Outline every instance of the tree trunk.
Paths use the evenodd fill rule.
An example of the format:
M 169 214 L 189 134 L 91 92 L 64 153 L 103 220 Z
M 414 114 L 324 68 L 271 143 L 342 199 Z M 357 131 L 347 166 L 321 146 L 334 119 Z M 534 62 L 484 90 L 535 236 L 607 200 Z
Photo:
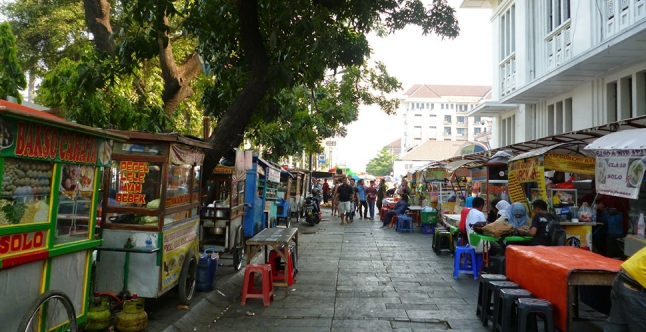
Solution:
M 239 146 L 243 141 L 245 131 L 253 112 L 264 97 L 269 88 L 269 81 L 267 75 L 269 63 L 259 25 L 258 8 L 257 0 L 235 0 L 239 15 L 239 24 L 241 44 L 245 53 L 245 59 L 251 69 L 251 77 L 240 94 L 222 117 L 218 121 L 213 133 L 208 141 L 212 144 L 212 149 L 208 151 L 204 163 L 203 188 L 206 188 L 206 182 L 220 159 L 228 149 Z M 207 195 L 206 202 L 213 201 L 215 196 L 214 187 Z
M 110 39 L 112 32 L 110 20 L 110 3 L 106 0 L 84 0 L 85 16 L 86 23 L 90 31 L 93 34 L 96 48 L 100 50 L 111 54 L 114 53 L 116 47 L 114 41 Z

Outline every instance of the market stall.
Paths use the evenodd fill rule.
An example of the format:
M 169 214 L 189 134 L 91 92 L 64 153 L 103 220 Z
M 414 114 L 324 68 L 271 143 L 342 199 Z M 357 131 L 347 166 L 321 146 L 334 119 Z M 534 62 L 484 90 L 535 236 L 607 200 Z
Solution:
M 270 220 L 274 220 L 276 215 L 276 208 L 274 202 L 278 199 L 281 194 L 285 196 L 285 191 L 280 192 L 276 181 L 275 174 L 279 171 L 277 167 L 257 156 L 253 156 L 252 161 L 251 169 L 246 171 L 246 182 L 245 201 L 251 205 L 247 213 L 244 218 L 244 236 L 248 238 L 252 237 L 259 232 L 264 229 L 271 226 Z M 271 180 L 268 182 L 268 173 L 271 173 Z
M 232 166 L 219 165 L 215 167 L 211 176 L 207 182 L 207 190 L 215 190 L 215 202 L 202 202 L 207 206 L 202 208 L 200 234 L 200 248 L 214 248 L 219 252 L 231 253 L 233 257 L 233 266 L 235 270 L 240 270 L 242 263 L 242 258 L 244 251 L 244 229 L 243 229 L 245 210 L 249 210 L 245 203 L 246 179 L 246 171 L 252 167 L 251 160 L 251 155 L 244 151 L 236 150 Z M 267 195 L 275 195 L 275 190 L 270 194 L 268 190 L 263 190 L 262 195 L 267 191 Z
M 612 133 L 600 138 L 588 145 L 584 149 L 594 151 L 596 158 L 595 177 L 597 194 L 607 195 L 622 199 L 639 199 L 644 180 L 644 172 L 646 168 L 646 149 L 643 144 L 646 139 L 646 129 L 635 129 Z M 630 220 L 625 220 L 626 216 L 615 211 L 614 216 L 622 216 L 621 222 L 613 222 L 612 211 L 602 211 L 608 215 L 605 219 L 611 222 L 607 228 L 615 228 L 617 232 L 624 234 L 624 229 L 633 229 L 635 234 L 630 234 L 625 238 L 624 249 L 625 255 L 629 256 L 646 246 L 646 242 L 642 235 L 637 234 L 638 225 L 634 224 L 630 227 L 626 227 Z
M 565 227 L 567 235 L 566 241 L 568 245 L 590 250 L 591 244 L 592 227 L 598 224 L 590 222 L 577 222 L 577 216 L 572 217 L 577 203 L 578 193 L 571 181 L 551 181 L 549 188 L 545 178 L 545 171 L 554 171 L 569 175 L 570 180 L 573 179 L 574 174 L 591 178 L 594 174 L 595 159 L 583 153 L 578 144 L 557 144 L 551 146 L 540 148 L 514 157 L 509 160 L 508 171 L 508 184 L 510 203 L 517 202 L 526 203 L 530 212 L 531 202 L 537 199 L 541 199 L 547 202 L 551 210 L 559 218 L 559 222 Z
M 512 157 L 511 153 L 504 151 L 500 151 L 481 165 L 470 169 L 470 175 L 472 184 L 471 188 L 474 196 L 481 197 L 485 200 L 485 204 L 483 212 L 488 212 L 491 207 L 491 202 L 496 199 L 500 199 L 509 201 L 508 193 L 508 160 Z
M 112 162 L 103 184 L 103 218 L 101 230 L 102 246 L 98 248 L 96 275 L 96 290 L 123 295 L 136 294 L 145 298 L 157 298 L 179 284 L 180 303 L 188 304 L 192 300 L 197 268 L 198 240 L 200 235 L 201 177 L 205 149 L 210 147 L 207 143 L 175 134 L 159 134 L 124 131 L 110 131 L 129 138 L 126 142 L 116 143 L 112 151 Z
M 104 167 L 110 167 L 112 140 L 125 140 L 123 136 L 65 121 L 55 116 L 5 101 L 0 101 L 0 170 L 2 174 L 0 207 L 0 331 L 12 331 L 39 330 L 37 325 L 48 330 L 57 326 L 75 331 L 77 325 L 87 319 L 93 249 L 102 243 L 95 236 L 98 203 L 100 199 L 100 182 Z M 40 311 L 45 306 L 50 310 Z
M 433 166 L 426 168 L 424 178 L 426 184 L 426 188 L 429 198 L 430 206 L 434 208 L 442 214 L 452 214 L 455 208 L 458 193 L 455 187 L 449 180 L 452 176 L 452 173 L 443 165 L 433 165 Z

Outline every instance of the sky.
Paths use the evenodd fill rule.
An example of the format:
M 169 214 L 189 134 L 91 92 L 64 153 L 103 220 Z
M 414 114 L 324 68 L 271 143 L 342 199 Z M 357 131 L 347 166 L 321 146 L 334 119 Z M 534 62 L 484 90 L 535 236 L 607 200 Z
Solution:
M 402 90 L 394 97 L 401 97 L 403 92 L 415 84 L 487 85 L 491 85 L 492 77 L 492 26 L 490 21 L 491 9 L 459 9 L 462 0 L 449 0 L 449 4 L 455 9 L 460 29 L 460 35 L 453 40 L 443 39 L 435 35 L 423 36 L 419 28 L 409 27 L 385 38 L 380 38 L 373 35 L 369 36 L 369 41 L 373 51 L 371 60 L 383 62 L 387 67 L 389 74 L 396 77 L 402 84 Z M 334 139 L 337 143 L 336 150 L 332 155 L 332 165 L 345 165 L 355 172 L 365 171 L 366 164 L 375 157 L 384 146 L 402 137 L 404 129 L 402 114 L 388 116 L 376 106 L 361 105 L 358 121 L 347 126 L 348 134 L 344 138 L 338 137 Z

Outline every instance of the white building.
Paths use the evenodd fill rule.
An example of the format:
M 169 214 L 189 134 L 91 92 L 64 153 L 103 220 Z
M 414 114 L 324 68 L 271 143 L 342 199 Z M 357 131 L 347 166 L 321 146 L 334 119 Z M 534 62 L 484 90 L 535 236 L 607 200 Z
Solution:
M 494 148 L 646 115 L 646 0 L 463 0 L 461 8 L 487 8 L 492 11 L 493 47 L 493 77 L 492 100 L 468 111 L 469 116 L 493 117 L 491 147 Z
M 478 115 L 469 118 L 468 112 L 474 109 L 485 100 L 490 100 L 491 92 L 491 86 L 428 85 L 424 84 L 415 84 L 402 95 L 400 106 L 400 111 L 404 116 L 404 134 L 402 138 L 402 153 L 422 144 L 429 140 L 446 141 L 474 141 L 475 136 L 491 129 L 489 119 Z

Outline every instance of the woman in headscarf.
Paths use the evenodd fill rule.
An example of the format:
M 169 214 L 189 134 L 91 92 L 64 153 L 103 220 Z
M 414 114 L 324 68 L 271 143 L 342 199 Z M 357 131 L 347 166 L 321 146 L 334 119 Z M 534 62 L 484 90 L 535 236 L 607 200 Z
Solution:
M 496 205 L 495 208 L 499 211 L 497 212 L 498 216 L 502 216 L 506 215 L 506 211 L 510 208 L 511 204 L 506 201 L 501 199 Z
M 516 229 L 526 225 L 528 226 L 527 210 L 525 204 L 517 202 L 511 205 L 506 211 L 506 217 L 507 221 L 511 223 L 514 227 Z

